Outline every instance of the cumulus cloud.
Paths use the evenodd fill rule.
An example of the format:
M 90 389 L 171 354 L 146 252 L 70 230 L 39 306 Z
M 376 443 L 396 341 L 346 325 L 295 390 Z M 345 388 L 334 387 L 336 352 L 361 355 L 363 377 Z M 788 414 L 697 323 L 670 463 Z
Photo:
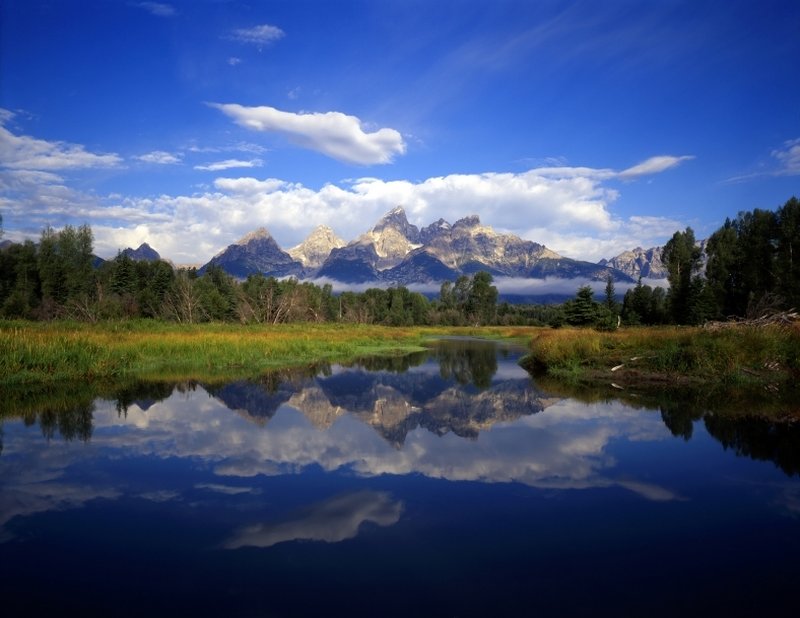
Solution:
M 254 131 L 275 132 L 284 135 L 293 143 L 301 147 L 311 149 L 343 162 L 361 165 L 386 164 L 392 162 L 395 156 L 405 154 L 406 145 L 400 133 L 394 129 L 382 128 L 372 132 L 365 131 L 359 118 L 338 112 L 312 113 L 291 113 L 267 106 L 248 107 L 237 104 L 209 104 L 221 111 L 241 126 Z
M 250 168 L 261 167 L 264 162 L 260 159 L 243 160 L 233 159 L 229 159 L 225 160 L 203 165 L 195 165 L 193 169 L 205 171 L 219 171 L 236 168 Z
M 135 159 L 148 163 L 163 165 L 180 163 L 182 159 L 181 155 L 177 155 L 164 151 L 154 151 L 135 157 Z
M 83 210 L 83 214 L 98 212 L 98 225 L 93 225 L 99 255 L 114 255 L 119 247 L 134 246 L 146 241 L 177 263 L 202 263 L 251 230 L 265 225 L 283 248 L 299 243 L 316 225 L 324 224 L 332 227 L 341 238 L 354 239 L 392 208 L 402 203 L 412 223 L 426 225 L 441 217 L 453 222 L 469 214 L 479 214 L 483 223 L 501 231 L 539 242 L 567 257 L 595 261 L 608 258 L 637 245 L 648 247 L 663 243 L 683 223 L 668 218 L 652 217 L 615 218 L 610 208 L 619 193 L 608 185 L 606 173 L 589 170 L 582 174 L 569 167 L 558 173 L 551 168 L 515 173 L 458 174 L 431 178 L 418 182 L 364 178 L 313 188 L 275 178 L 216 178 L 212 189 L 198 194 L 109 200 L 107 206 Z M 31 200 L 29 215 L 46 207 Z
M 14 134 L 3 125 L 13 117 L 13 113 L 3 110 L 4 114 L 0 115 L 0 167 L 28 170 L 57 170 L 114 167 L 123 161 L 117 154 L 97 154 L 89 152 L 81 145 L 58 141 L 48 141 L 27 136 Z
M 650 247 L 661 243 L 684 223 L 667 218 L 633 216 L 626 219 L 615 216 L 611 208 L 621 191 L 613 184 L 624 175 L 628 179 L 668 169 L 688 157 L 655 157 L 620 173 L 612 169 L 563 166 L 541 167 L 517 173 L 448 174 L 417 181 L 361 177 L 313 188 L 275 178 L 219 178 L 192 194 L 137 197 L 95 195 L 71 188 L 62 171 L 73 169 L 118 166 L 122 159 L 118 155 L 89 153 L 83 146 L 16 135 L 2 125 L 14 118 L 11 112 L 0 110 L 0 206 L 5 214 L 8 237 L 16 240 L 37 235 L 43 226 L 89 223 L 94 230 L 96 252 L 103 257 L 115 255 L 119 248 L 148 242 L 163 255 L 180 264 L 201 264 L 239 238 L 257 228 L 265 225 L 283 248 L 298 244 L 316 225 L 329 225 L 342 238 L 354 240 L 390 209 L 402 204 L 411 222 L 421 227 L 441 218 L 453 222 L 467 215 L 478 214 L 485 225 L 540 243 L 565 256 L 595 262 L 636 246 Z M 283 131 L 294 131 L 292 138 L 361 162 L 391 158 L 392 151 L 373 139 L 383 131 L 396 135 L 395 152 L 405 149 L 399 134 L 390 129 L 364 134 L 358 119 L 340 114 L 292 114 L 268 108 L 246 108 L 236 105 L 217 105 L 238 122 L 262 130 L 277 130 L 283 118 L 290 121 Z M 262 166 L 263 147 L 245 141 L 227 146 L 186 146 L 189 153 L 248 152 L 251 157 L 233 157 L 196 165 L 196 169 L 211 172 Z M 150 164 L 174 164 L 182 161 L 182 155 L 157 150 L 134 158 Z M 15 221 L 24 221 L 24 229 Z
M 261 46 L 267 45 L 279 40 L 285 36 L 285 32 L 278 27 L 268 24 L 263 24 L 251 27 L 232 30 L 231 38 L 243 43 L 254 44 Z

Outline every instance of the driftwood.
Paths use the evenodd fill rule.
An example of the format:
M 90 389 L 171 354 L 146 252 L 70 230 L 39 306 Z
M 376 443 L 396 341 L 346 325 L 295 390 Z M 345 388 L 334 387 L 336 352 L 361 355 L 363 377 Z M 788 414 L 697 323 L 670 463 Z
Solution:
M 628 362 L 632 362 L 637 361 L 641 359 L 651 358 L 655 358 L 655 355 L 650 355 L 646 356 L 635 356 L 630 358 Z M 624 362 L 622 364 L 612 367 L 610 371 L 614 372 L 626 366 Z
M 733 317 L 725 321 L 710 321 L 705 323 L 703 328 L 709 330 L 718 330 L 743 327 L 760 328 L 768 326 L 786 328 L 800 324 L 800 316 L 795 309 L 790 309 L 785 311 L 779 312 L 767 313 L 757 318 L 751 319 L 739 318 Z

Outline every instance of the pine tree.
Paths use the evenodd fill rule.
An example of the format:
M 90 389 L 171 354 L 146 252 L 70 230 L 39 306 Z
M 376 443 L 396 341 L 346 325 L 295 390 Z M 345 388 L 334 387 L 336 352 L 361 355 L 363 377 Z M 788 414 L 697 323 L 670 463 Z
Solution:
M 663 249 L 662 260 L 667 267 L 670 289 L 667 298 L 672 321 L 679 324 L 693 324 L 704 319 L 701 304 L 701 298 L 703 290 L 703 281 L 698 272 L 701 254 L 701 250 L 696 244 L 693 230 L 688 226 L 684 232 L 676 232 Z

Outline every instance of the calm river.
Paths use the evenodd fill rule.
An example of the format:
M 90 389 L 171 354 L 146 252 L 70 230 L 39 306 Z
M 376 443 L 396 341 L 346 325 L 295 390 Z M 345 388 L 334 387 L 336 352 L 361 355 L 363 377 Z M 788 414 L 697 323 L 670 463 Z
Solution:
M 69 402 L 69 395 L 3 412 L 0 460 L 0 585 L 3 616 L 37 615 L 406 616 L 624 616 L 797 615 L 797 561 L 800 549 L 800 432 L 797 423 L 771 423 L 743 415 L 683 413 L 680 406 L 661 410 L 609 400 L 585 403 L 547 393 L 517 364 L 521 350 L 485 342 L 445 341 L 423 354 L 267 376 L 261 382 L 128 386 L 114 398 Z

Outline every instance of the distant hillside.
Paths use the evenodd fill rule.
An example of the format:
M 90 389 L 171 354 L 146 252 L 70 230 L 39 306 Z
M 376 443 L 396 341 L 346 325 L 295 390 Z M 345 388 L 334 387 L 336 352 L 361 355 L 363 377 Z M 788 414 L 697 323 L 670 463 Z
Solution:
M 156 261 L 161 259 L 160 254 L 156 251 L 147 243 L 142 243 L 137 249 L 127 248 L 122 251 L 121 254 L 126 256 L 135 261 Z

